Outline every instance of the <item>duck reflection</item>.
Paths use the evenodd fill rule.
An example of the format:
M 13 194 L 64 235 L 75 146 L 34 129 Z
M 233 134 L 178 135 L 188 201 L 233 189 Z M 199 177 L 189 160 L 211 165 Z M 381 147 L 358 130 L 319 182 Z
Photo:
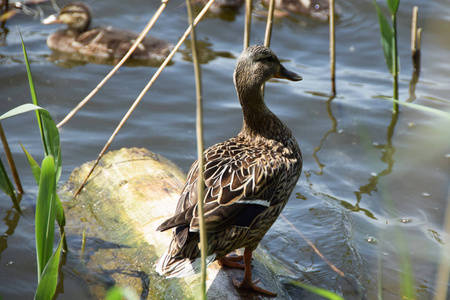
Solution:
M 219 18 L 225 21 L 231 22 L 235 20 L 236 16 L 239 12 L 245 0 L 216 0 L 210 7 L 206 15 L 207 17 L 212 18 Z M 210 1 L 208 0 L 194 0 L 193 3 L 195 9 L 197 13 Z
M 197 46 L 198 59 L 200 64 L 206 64 L 211 61 L 219 57 L 226 58 L 235 59 L 232 53 L 227 51 L 214 51 L 212 48 L 213 44 L 209 42 L 201 40 L 197 40 L 196 48 Z M 192 56 L 191 43 L 188 38 L 185 43 L 186 49 L 178 51 L 182 54 L 182 58 L 183 60 L 192 62 Z

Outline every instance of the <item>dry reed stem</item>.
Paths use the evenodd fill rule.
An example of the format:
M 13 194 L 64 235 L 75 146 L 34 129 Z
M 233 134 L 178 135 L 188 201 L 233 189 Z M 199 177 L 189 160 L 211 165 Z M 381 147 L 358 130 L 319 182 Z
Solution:
M 17 191 L 18 193 L 22 195 L 23 194 L 23 190 L 18 173 L 16 168 L 15 163 L 10 150 L 6 137 L 4 133 L 2 126 L 0 122 L 0 138 L 2 142 L 5 153 L 6 158 L 10 168 L 16 185 Z
M 201 73 L 197 50 L 197 44 L 195 26 L 193 23 L 193 15 L 192 11 L 191 0 L 186 0 L 189 23 L 191 26 L 191 45 L 192 59 L 194 67 L 196 90 L 196 133 L 197 145 L 198 167 L 198 177 L 202 178 L 204 167 L 204 160 L 203 153 L 204 149 L 203 134 L 203 113 L 202 96 Z M 204 180 L 199 179 L 197 187 L 197 203 L 199 219 L 199 228 L 201 259 L 201 295 L 202 299 L 206 300 L 206 286 L 207 266 L 206 261 L 208 246 L 203 202 L 204 194 Z
M 270 45 L 272 32 L 273 24 L 273 18 L 275 5 L 275 1 L 274 0 L 270 0 L 269 4 L 267 20 L 266 27 L 264 42 L 264 46 L 269 47 Z M 265 88 L 265 84 L 263 83 L 261 90 L 262 95 L 264 98 Z
M 267 21 L 266 26 L 265 36 L 264 41 L 264 46 L 269 47 L 270 45 L 271 38 L 273 25 L 273 18 L 275 5 L 275 1 L 274 0 L 270 0 L 269 4 Z
M 119 124 L 98 156 L 96 161 L 83 182 L 78 189 L 74 195 L 74 199 L 78 195 L 95 168 L 101 158 L 108 148 L 119 131 L 142 99 L 143 97 L 170 61 L 190 33 L 192 28 L 190 25 L 174 48 L 159 68 L 145 87 L 138 96 L 133 104 L 122 119 Z M 194 20 L 194 26 L 198 24 L 215 0 L 210 0 Z
M 413 52 L 413 56 L 416 50 L 417 40 L 417 25 L 418 7 L 414 5 L 412 14 L 411 33 L 411 51 Z
M 246 6 L 245 19 L 244 38 L 244 51 L 247 47 L 248 48 L 250 42 L 251 26 L 252 6 L 252 0 L 246 0 Z
M 411 46 L 412 58 L 414 69 L 414 73 L 415 71 L 418 75 L 420 72 L 420 68 L 421 46 L 421 38 L 422 28 L 417 28 L 418 8 L 417 6 L 414 6 L 412 14 L 411 31 Z
M 165 8 L 169 0 L 162 0 L 160 6 L 144 29 L 140 34 L 127 53 L 102 81 L 72 110 L 64 119 L 57 124 L 58 128 L 65 124 L 69 120 L 96 94 L 99 90 L 117 71 L 126 61 L 143 40 L 155 23 Z
M 330 34 L 330 62 L 331 80 L 332 94 L 336 96 L 335 70 L 336 63 L 335 60 L 336 55 L 335 46 L 335 2 L 334 0 L 330 0 L 329 26 Z
M 311 241 L 304 236 L 302 232 L 295 227 L 282 213 L 281 216 L 286 222 L 287 222 L 289 226 L 295 230 L 313 249 L 322 259 L 322 260 L 330 266 L 334 271 L 340 275 L 340 276 L 345 277 L 345 274 L 341 271 L 332 263 L 324 257 L 321 253 Z

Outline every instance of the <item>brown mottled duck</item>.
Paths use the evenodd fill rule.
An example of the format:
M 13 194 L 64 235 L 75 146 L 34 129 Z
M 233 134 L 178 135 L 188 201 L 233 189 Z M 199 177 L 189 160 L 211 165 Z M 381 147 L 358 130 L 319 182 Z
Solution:
M 42 21 L 45 24 L 64 23 L 68 28 L 59 30 L 49 36 L 47 40 L 48 47 L 53 50 L 65 53 L 74 54 L 78 54 L 101 59 L 120 59 L 126 54 L 136 40 L 138 35 L 132 32 L 116 29 L 109 27 L 97 27 L 90 29 L 92 15 L 91 10 L 84 2 L 76 2 L 65 5 L 58 14 L 51 15 Z M 147 36 L 138 46 L 130 58 L 136 60 L 150 60 L 159 61 L 165 59 L 170 52 L 172 46 L 165 41 L 154 37 Z
M 302 167 L 302 153 L 291 131 L 265 104 L 261 90 L 262 84 L 272 78 L 282 78 L 292 81 L 300 81 L 302 77 L 284 67 L 271 49 L 260 45 L 255 45 L 245 49 L 238 59 L 234 74 L 234 81 L 243 113 L 243 127 L 238 135 L 224 142 L 213 145 L 204 152 L 205 167 L 202 173 L 205 186 L 203 201 L 208 242 L 208 265 L 217 259 L 221 265 L 244 268 L 244 279 L 240 282 L 233 278 L 234 284 L 238 287 L 246 288 L 270 295 L 275 294 L 255 285 L 259 281 L 252 281 L 251 263 L 252 253 L 284 208 L 300 176 Z M 159 274 L 169 277 L 185 277 L 199 272 L 201 263 L 199 245 L 199 223 L 197 201 L 198 164 L 196 160 L 191 167 L 184 187 L 180 196 L 174 216 L 161 224 L 156 230 L 163 231 L 173 228 L 173 238 L 167 250 L 158 261 L 156 269 Z M 227 254 L 239 248 L 245 248 L 243 257 L 237 257 L 245 264 L 236 263 L 236 257 L 227 257 Z

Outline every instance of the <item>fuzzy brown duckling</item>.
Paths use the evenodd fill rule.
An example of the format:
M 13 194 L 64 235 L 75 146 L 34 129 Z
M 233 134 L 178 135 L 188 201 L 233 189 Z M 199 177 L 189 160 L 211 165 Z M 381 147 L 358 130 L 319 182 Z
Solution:
M 131 47 L 138 35 L 132 32 L 116 29 L 109 27 L 98 27 L 90 29 L 92 14 L 89 6 L 81 2 L 74 2 L 63 7 L 59 13 L 50 16 L 42 21 L 45 24 L 64 23 L 68 28 L 59 30 L 48 37 L 47 42 L 48 47 L 53 50 L 71 54 L 79 54 L 91 57 L 108 60 L 121 59 Z M 172 45 L 163 40 L 156 38 L 147 36 L 138 46 L 130 58 L 136 60 L 152 60 L 159 61 L 165 59 L 170 52 Z
M 208 265 L 217 259 L 222 265 L 244 268 L 244 280 L 239 282 L 233 278 L 234 284 L 238 287 L 251 289 L 269 295 L 275 294 L 255 285 L 257 281 L 252 280 L 251 262 L 252 253 L 284 208 L 300 176 L 302 167 L 302 157 L 300 149 L 291 131 L 265 104 L 261 90 L 262 84 L 272 78 L 282 78 L 293 81 L 302 80 L 301 76 L 284 68 L 272 50 L 264 46 L 255 45 L 245 49 L 238 59 L 234 74 L 234 81 L 243 113 L 243 128 L 237 136 L 224 142 L 213 145 L 204 152 L 205 167 L 201 173 L 205 188 L 203 201 L 208 242 Z M 157 230 L 161 231 L 173 229 L 173 238 L 167 250 L 159 260 L 156 269 L 159 274 L 169 277 L 187 277 L 200 271 L 199 224 L 197 203 L 198 165 L 196 160 L 189 171 L 186 183 L 180 196 L 175 215 L 161 224 Z M 239 248 L 245 248 L 242 265 L 236 262 L 236 257 L 230 258 L 226 255 Z

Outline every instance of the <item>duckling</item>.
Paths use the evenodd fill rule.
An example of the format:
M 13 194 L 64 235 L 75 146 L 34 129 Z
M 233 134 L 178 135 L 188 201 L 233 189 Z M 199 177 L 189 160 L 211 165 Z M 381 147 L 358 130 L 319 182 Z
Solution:
M 277 295 L 256 285 L 257 281 L 252 281 L 251 261 L 252 253 L 284 208 L 300 176 L 302 168 L 302 153 L 291 131 L 265 104 L 261 90 L 262 85 L 271 78 L 282 78 L 292 81 L 300 81 L 302 77 L 284 67 L 271 49 L 260 45 L 249 46 L 239 57 L 234 72 L 234 82 L 243 113 L 243 128 L 237 136 L 208 148 L 204 153 L 205 168 L 201 173 L 205 188 L 203 201 L 208 242 L 208 265 L 217 259 L 220 264 L 244 269 L 244 279 L 240 282 L 233 278 L 234 285 L 239 288 L 245 288 L 269 295 Z M 159 274 L 169 277 L 184 277 L 198 273 L 200 268 L 199 229 L 199 220 L 197 202 L 198 160 L 191 166 L 174 215 L 159 226 L 158 231 L 173 229 L 173 238 L 167 250 L 158 261 L 156 269 Z M 245 263 L 236 263 L 236 257 L 227 257 L 227 254 L 239 248 L 245 248 L 244 255 L 237 257 Z
M 302 14 L 318 20 L 324 21 L 328 20 L 330 14 L 329 7 L 329 0 L 275 0 L 275 8 L 283 10 Z M 339 15 L 341 10 L 337 7 L 335 9 L 336 14 Z M 270 0 L 262 0 L 267 6 Z
M 92 15 L 90 7 L 84 3 L 80 2 L 76 2 L 65 5 L 58 14 L 51 15 L 42 21 L 45 24 L 64 23 L 69 27 L 57 31 L 49 36 L 47 40 L 48 47 L 53 50 L 71 54 L 79 54 L 100 59 L 109 60 L 121 59 L 128 51 L 136 39 L 138 35 L 129 31 L 114 29 L 110 27 L 103 28 L 99 27 L 89 29 L 91 22 Z M 152 37 L 145 37 L 133 53 L 130 58 L 136 60 L 150 60 L 160 61 L 165 59 L 171 51 L 172 45 L 163 40 Z

